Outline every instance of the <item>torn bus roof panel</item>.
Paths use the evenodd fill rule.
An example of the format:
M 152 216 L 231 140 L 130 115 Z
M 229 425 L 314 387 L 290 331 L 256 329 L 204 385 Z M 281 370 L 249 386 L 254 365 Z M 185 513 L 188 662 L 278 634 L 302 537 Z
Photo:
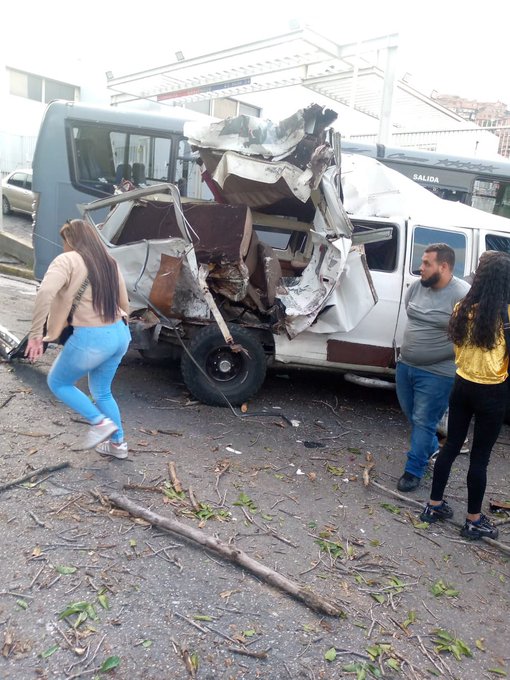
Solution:
M 191 121 L 184 124 L 184 133 L 191 145 L 200 149 L 204 148 L 223 151 L 237 151 L 247 156 L 260 156 L 267 159 L 278 160 L 292 154 L 300 142 L 307 137 L 313 137 L 317 142 L 314 147 L 322 143 L 325 129 L 338 118 L 336 112 L 322 107 L 316 104 L 312 104 L 276 124 L 269 120 L 246 115 L 240 115 L 206 125 L 200 121 Z M 309 159 L 303 157 L 299 163 L 298 156 L 291 161 L 303 169 Z
M 203 168 L 203 176 L 217 200 L 227 203 L 243 203 L 257 209 L 267 208 L 284 199 L 290 198 L 305 204 L 310 198 L 311 192 L 318 187 L 324 173 L 331 163 L 333 156 L 332 148 L 325 143 L 325 128 L 336 119 L 336 113 L 314 104 L 275 125 L 270 121 L 265 121 L 247 116 L 240 116 L 211 124 L 191 123 L 184 127 L 192 148 L 198 149 Z

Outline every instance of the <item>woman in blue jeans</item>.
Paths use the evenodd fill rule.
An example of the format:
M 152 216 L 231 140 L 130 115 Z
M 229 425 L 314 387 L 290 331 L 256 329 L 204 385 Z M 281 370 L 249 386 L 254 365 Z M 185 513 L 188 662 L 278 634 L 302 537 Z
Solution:
M 25 355 L 33 362 L 42 356 L 45 342 L 56 341 L 72 317 L 73 332 L 54 363 L 48 376 L 48 386 L 56 397 L 83 417 L 90 425 L 87 433 L 74 449 L 95 449 L 102 455 L 123 459 L 128 455 L 119 409 L 111 391 L 111 385 L 120 362 L 129 347 L 130 335 L 127 323 L 129 304 L 125 283 L 116 262 L 109 254 L 95 229 L 84 220 L 76 219 L 65 223 L 60 232 L 64 243 L 64 252 L 52 261 L 41 283 L 35 302 L 35 308 Z M 86 375 L 93 401 L 75 384 Z
M 507 322 L 510 298 L 510 256 L 504 252 L 488 251 L 482 255 L 470 290 L 462 301 L 456 306 L 449 324 L 449 336 L 454 343 L 457 369 L 453 388 L 450 396 L 447 441 L 438 456 L 435 465 L 430 499 L 420 516 L 422 521 L 431 523 L 453 517 L 453 511 L 443 496 L 449 477 L 452 465 L 459 453 L 466 436 L 471 419 L 474 417 L 474 430 L 467 481 L 468 500 L 466 520 L 461 530 L 461 536 L 473 540 L 485 537 L 495 539 L 499 531 L 481 511 L 487 480 L 487 469 L 492 449 L 500 432 L 507 406 L 509 354 L 505 339 L 503 319 Z

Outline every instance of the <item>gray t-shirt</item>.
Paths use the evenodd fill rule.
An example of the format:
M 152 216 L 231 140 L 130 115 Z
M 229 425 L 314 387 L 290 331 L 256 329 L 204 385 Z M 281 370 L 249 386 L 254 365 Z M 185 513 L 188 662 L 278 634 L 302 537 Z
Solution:
M 468 283 L 454 276 L 448 285 L 441 289 L 425 288 L 419 280 L 412 284 L 406 293 L 405 302 L 408 319 L 404 334 L 401 350 L 400 359 L 408 365 L 426 370 L 438 375 L 453 377 L 455 373 L 454 350 L 452 342 L 448 339 L 447 328 L 454 307 L 466 294 L 470 287 Z

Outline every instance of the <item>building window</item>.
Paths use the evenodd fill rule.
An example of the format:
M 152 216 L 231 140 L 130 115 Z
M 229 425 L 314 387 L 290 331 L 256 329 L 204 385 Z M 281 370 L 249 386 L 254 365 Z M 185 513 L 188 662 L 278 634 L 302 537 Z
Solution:
M 10 93 L 14 95 L 23 97 L 37 101 L 42 101 L 42 78 L 38 76 L 18 71 L 10 70 Z
M 30 99 L 36 101 L 47 103 L 55 99 L 62 99 L 70 101 L 76 100 L 80 90 L 73 85 L 46 78 L 36 75 L 8 68 L 10 81 L 10 94 Z
M 61 99 L 71 101 L 75 101 L 75 86 L 49 79 L 44 79 L 44 100 L 46 104 L 56 99 Z

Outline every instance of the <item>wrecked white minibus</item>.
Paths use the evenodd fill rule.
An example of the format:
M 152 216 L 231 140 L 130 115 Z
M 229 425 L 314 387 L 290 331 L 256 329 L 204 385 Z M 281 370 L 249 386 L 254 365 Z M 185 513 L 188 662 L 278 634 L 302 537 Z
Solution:
M 337 114 L 314 105 L 277 124 L 243 116 L 211 124 L 186 124 L 185 131 L 215 201 L 181 198 L 175 185 L 162 184 L 143 187 L 80 206 L 85 218 L 95 226 L 122 270 L 130 293 L 132 346 L 148 358 L 179 357 L 185 384 L 196 398 L 211 405 L 242 404 L 260 389 L 268 366 L 288 366 L 341 371 L 351 380 L 390 386 L 406 315 L 402 302 L 406 288 L 416 279 L 422 254 L 429 242 L 447 242 L 457 252 L 456 275 L 466 276 L 475 268 L 480 253 L 487 249 L 510 250 L 508 220 L 440 199 L 374 159 L 346 154 L 341 155 L 341 168 L 334 164 L 332 148 L 326 142 L 325 132 Z

